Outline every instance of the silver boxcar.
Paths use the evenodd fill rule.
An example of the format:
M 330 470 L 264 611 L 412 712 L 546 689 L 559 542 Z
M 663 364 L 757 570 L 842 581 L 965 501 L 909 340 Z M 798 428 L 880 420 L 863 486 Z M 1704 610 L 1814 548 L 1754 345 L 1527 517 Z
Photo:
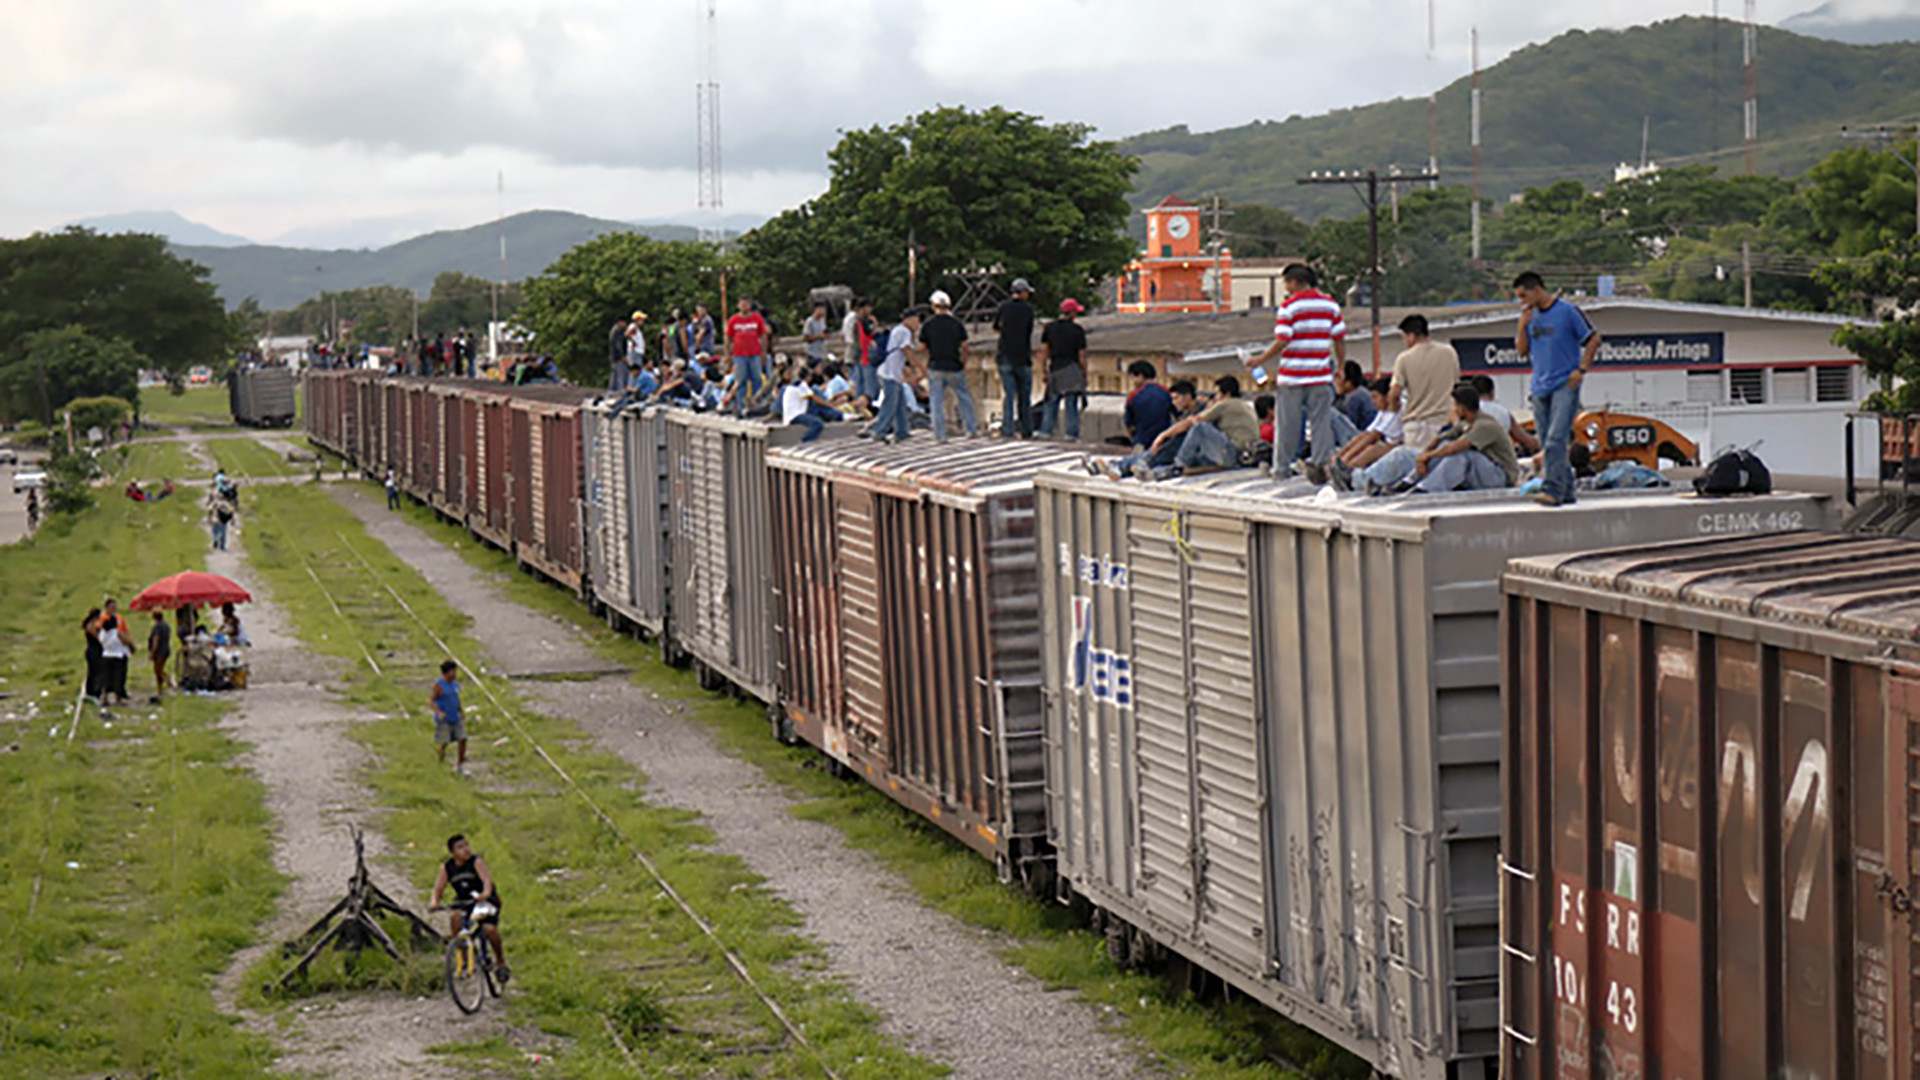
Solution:
M 264 367 L 237 369 L 231 374 L 229 385 L 230 410 L 237 424 L 255 427 L 280 427 L 293 425 L 296 414 L 295 374 L 283 364 Z
M 1321 502 L 1246 470 L 1162 484 L 1114 483 L 1056 470 L 1040 477 L 1039 532 L 1049 571 L 1043 575 L 1050 827 L 1062 877 L 1106 913 L 1115 950 L 1136 957 L 1166 947 L 1368 1059 L 1384 1073 L 1422 1080 L 1476 1080 L 1493 1075 L 1499 1028 L 1497 859 L 1501 816 L 1499 576 L 1509 557 L 1722 533 L 1823 525 L 1823 501 L 1798 494 L 1714 502 L 1663 494 L 1597 495 L 1552 511 L 1503 493 Z
M 582 413 L 587 439 L 589 558 L 595 600 L 648 635 L 656 638 L 666 630 L 668 611 L 668 555 L 670 546 L 666 438 L 667 408 L 635 406 L 615 412 L 611 397 L 587 406 Z
M 765 451 L 769 446 L 796 445 L 804 433 L 800 428 L 671 409 L 666 423 L 671 512 L 669 655 L 683 651 L 696 662 L 703 686 L 716 689 L 727 683 L 770 705 L 776 701 L 777 664 L 772 572 L 773 546 Z M 830 425 L 827 437 L 851 434 L 852 424 Z

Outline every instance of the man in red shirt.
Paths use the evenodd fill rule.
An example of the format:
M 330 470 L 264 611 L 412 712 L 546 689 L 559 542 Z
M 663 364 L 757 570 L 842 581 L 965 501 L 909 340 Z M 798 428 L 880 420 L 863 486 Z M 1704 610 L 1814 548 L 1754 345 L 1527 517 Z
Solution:
M 765 376 L 765 347 L 771 332 L 766 320 L 755 308 L 752 298 L 743 296 L 738 303 L 738 313 L 727 321 L 726 334 L 737 377 L 745 382 L 748 394 L 736 398 L 736 411 L 744 416 L 752 403 L 760 397 Z
M 1318 289 L 1314 270 L 1297 262 L 1282 269 L 1282 280 L 1288 296 L 1276 309 L 1274 340 L 1264 351 L 1246 362 L 1250 368 L 1260 368 L 1278 358 L 1275 374 L 1276 422 L 1272 468 L 1276 478 L 1287 478 L 1301 449 L 1304 428 L 1311 428 L 1311 463 L 1323 466 L 1334 449 L 1333 414 L 1335 362 L 1344 364 L 1346 326 L 1338 303 Z

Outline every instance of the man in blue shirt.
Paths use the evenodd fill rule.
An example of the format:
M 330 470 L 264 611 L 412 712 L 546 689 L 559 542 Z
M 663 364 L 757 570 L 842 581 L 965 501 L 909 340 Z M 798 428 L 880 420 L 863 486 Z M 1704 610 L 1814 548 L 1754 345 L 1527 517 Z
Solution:
M 1513 288 L 1522 305 L 1516 338 L 1517 353 L 1532 364 L 1531 392 L 1536 432 L 1543 442 L 1543 487 L 1534 500 L 1549 507 L 1574 503 L 1574 473 L 1568 457 L 1574 419 L 1580 408 L 1580 387 L 1599 350 L 1602 338 L 1578 308 L 1548 292 L 1539 273 L 1527 270 L 1514 279 Z
M 1174 421 L 1174 405 L 1168 391 L 1156 382 L 1157 373 L 1150 361 L 1136 360 L 1129 365 L 1128 373 L 1133 385 L 1125 406 L 1123 419 L 1135 449 L 1144 449 L 1152 444 Z
M 456 770 L 463 774 L 467 753 L 467 734 L 464 724 L 456 662 L 450 659 L 440 664 L 440 677 L 436 680 L 430 693 L 430 700 L 435 722 L 435 739 L 439 762 L 444 763 L 448 743 L 457 744 Z

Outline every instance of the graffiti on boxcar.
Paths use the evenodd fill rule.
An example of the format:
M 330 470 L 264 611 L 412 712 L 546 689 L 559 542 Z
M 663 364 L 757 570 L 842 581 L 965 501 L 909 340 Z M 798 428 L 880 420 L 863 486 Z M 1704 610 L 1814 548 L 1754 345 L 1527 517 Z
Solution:
M 1782 808 L 1782 844 L 1789 848 L 1797 836 L 1803 839 L 1800 859 L 1792 871 L 1789 919 L 1805 921 L 1830 829 L 1830 791 L 1828 750 L 1820 739 L 1809 739 L 1802 747 Z M 1723 744 L 1719 784 L 1720 809 L 1719 834 L 1725 839 L 1730 817 L 1736 813 L 1744 842 L 1738 845 L 1741 881 L 1749 900 L 1756 905 L 1762 903 L 1764 884 L 1760 857 L 1759 760 L 1752 733 L 1744 724 L 1735 723 Z
M 1067 637 L 1068 645 L 1067 665 L 1068 687 L 1075 695 L 1088 694 L 1094 701 L 1109 703 L 1120 709 L 1131 709 L 1134 696 L 1131 658 L 1095 644 L 1094 604 L 1089 598 L 1072 597 L 1070 633 Z

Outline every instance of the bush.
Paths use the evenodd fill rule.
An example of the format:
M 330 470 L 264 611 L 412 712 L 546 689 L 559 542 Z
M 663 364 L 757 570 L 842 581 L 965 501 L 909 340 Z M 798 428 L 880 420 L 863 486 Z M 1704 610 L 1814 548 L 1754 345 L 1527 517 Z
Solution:
M 37 421 L 23 421 L 16 426 L 11 440 L 18 445 L 34 447 L 45 447 L 49 443 L 52 433 L 47 426 Z
M 129 421 L 133 414 L 133 405 L 124 399 L 113 395 L 73 399 L 65 410 L 78 437 L 84 438 L 86 432 L 93 428 L 99 428 L 106 433 L 107 442 L 113 442 L 113 434 L 120 425 Z
M 46 497 L 49 511 L 56 514 L 81 512 L 95 505 L 90 482 L 101 473 L 98 464 L 92 453 L 81 452 L 58 452 L 48 460 L 46 470 L 47 474 Z

